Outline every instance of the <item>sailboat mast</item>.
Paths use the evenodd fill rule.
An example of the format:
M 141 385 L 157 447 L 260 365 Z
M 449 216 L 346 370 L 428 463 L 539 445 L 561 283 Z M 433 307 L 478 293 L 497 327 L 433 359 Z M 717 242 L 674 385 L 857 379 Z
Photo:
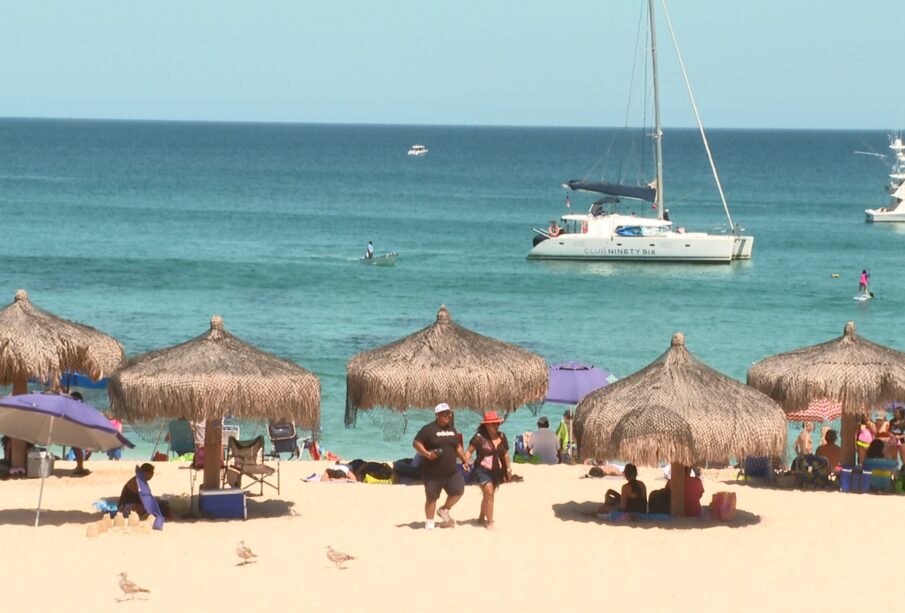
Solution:
M 655 129 L 654 134 L 656 158 L 656 193 L 655 202 L 658 218 L 663 219 L 664 206 L 663 193 L 663 166 L 662 143 L 662 129 L 661 125 L 659 91 L 658 68 L 654 0 L 648 0 L 650 27 L 652 72 L 653 82 Z

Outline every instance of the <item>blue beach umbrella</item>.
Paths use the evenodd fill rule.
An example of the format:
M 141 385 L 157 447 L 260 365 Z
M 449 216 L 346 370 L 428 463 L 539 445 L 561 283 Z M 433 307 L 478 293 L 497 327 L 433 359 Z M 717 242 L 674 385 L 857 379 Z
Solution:
M 55 444 L 105 451 L 123 446 L 134 447 L 132 443 L 122 436 L 106 417 L 89 404 L 59 394 L 30 393 L 0 398 L 0 431 L 8 436 L 44 446 Z M 39 524 L 40 510 L 44 484 L 43 470 L 38 501 L 35 526 Z
M 549 385 L 545 398 L 545 402 L 576 405 L 588 394 L 617 380 L 617 377 L 610 372 L 592 365 L 570 361 L 549 366 Z

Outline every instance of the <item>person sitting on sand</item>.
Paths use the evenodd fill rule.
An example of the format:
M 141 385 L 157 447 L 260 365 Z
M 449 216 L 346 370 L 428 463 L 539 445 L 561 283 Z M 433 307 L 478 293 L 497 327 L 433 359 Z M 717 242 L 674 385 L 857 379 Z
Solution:
M 623 471 L 626 481 L 619 493 L 611 489 L 606 492 L 605 499 L 601 512 L 616 510 L 627 512 L 647 513 L 647 494 L 646 487 L 643 482 L 637 480 L 637 467 L 630 463 L 625 466 Z
M 885 459 L 885 443 L 880 439 L 874 439 L 869 445 L 865 454 L 865 460 L 870 459 Z
M 841 470 L 840 462 L 841 458 L 841 448 L 836 444 L 837 434 L 835 430 L 830 429 L 826 433 L 825 437 L 826 443 L 818 447 L 815 453 L 816 456 L 824 457 L 827 461 L 831 471 L 835 473 Z
M 559 441 L 555 434 L 549 429 L 549 421 L 547 417 L 543 416 L 537 420 L 538 430 L 532 433 L 526 444 L 527 449 L 532 456 L 537 456 L 542 464 L 555 464 L 559 463 Z
M 807 422 L 798 436 L 794 444 L 793 449 L 796 455 L 807 455 L 812 453 L 813 445 L 812 438 L 812 434 L 814 426 L 812 422 Z
M 355 482 L 359 482 L 356 476 L 349 466 L 342 464 L 337 464 L 332 467 L 325 470 L 325 471 L 321 476 L 321 481 L 332 481 Z
M 140 518 L 144 519 L 149 513 L 145 508 L 140 496 L 137 476 L 133 476 L 124 485 L 117 504 L 118 511 L 124 515 L 134 510 L 138 513 Z M 143 463 L 140 468 L 145 480 L 149 482 L 153 478 L 155 469 L 153 464 L 149 463 Z M 167 502 L 158 498 L 157 501 L 161 511 L 166 519 L 171 519 L 169 508 Z

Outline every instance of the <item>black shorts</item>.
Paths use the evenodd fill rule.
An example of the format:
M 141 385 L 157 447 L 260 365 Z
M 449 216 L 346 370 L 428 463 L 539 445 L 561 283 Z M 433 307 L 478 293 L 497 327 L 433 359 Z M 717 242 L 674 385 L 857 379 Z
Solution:
M 440 497 L 441 491 L 445 491 L 448 496 L 461 496 L 464 492 L 465 484 L 462 474 L 457 470 L 452 476 L 445 478 L 424 478 L 424 484 L 427 501 L 437 500 Z

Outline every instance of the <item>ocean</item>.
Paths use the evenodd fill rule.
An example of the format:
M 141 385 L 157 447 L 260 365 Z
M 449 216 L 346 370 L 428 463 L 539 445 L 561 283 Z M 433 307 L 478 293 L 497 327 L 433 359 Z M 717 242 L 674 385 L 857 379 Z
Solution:
M 191 339 L 208 329 L 211 314 L 223 315 L 226 329 L 260 348 L 292 360 L 318 375 L 323 387 L 321 446 L 345 457 L 391 459 L 411 455 L 411 432 L 386 441 L 381 428 L 363 416 L 355 429 L 344 428 L 345 365 L 355 353 L 395 340 L 430 324 L 443 303 L 456 321 L 478 332 L 528 348 L 550 361 L 588 361 L 623 377 L 640 369 L 667 349 L 673 332 L 684 331 L 688 349 L 715 369 L 743 381 L 748 367 L 765 356 L 837 337 L 848 319 L 869 339 L 904 351 L 901 307 L 905 294 L 899 261 L 905 251 L 905 224 L 865 224 L 862 209 L 885 205 L 889 160 L 854 154 L 856 150 L 887 153 L 887 134 L 880 131 L 790 131 L 710 130 L 708 134 L 734 219 L 756 238 L 753 260 L 727 265 L 631 264 L 526 261 L 535 228 L 566 212 L 563 181 L 587 176 L 613 157 L 614 129 L 270 124 L 0 119 L 0 260 L 0 299 L 6 304 L 23 287 L 35 304 L 60 316 L 89 324 L 121 340 L 129 356 Z M 694 231 L 725 228 L 725 220 L 696 130 L 665 129 L 665 193 L 673 222 Z M 370 239 L 378 252 L 398 251 L 396 267 L 378 268 L 357 263 Z M 522 408 L 502 427 L 510 437 L 534 427 L 535 416 Z M 869 269 L 876 299 L 861 304 L 852 300 L 862 268 Z M 139 446 L 126 457 L 148 457 L 154 436 L 135 432 Z M 541 410 L 555 425 L 565 407 L 549 404 Z M 572 210 L 587 210 L 591 198 L 572 194 Z M 424 158 L 405 155 L 413 142 L 431 149 Z M 103 409 L 104 392 L 85 395 Z M 242 434 L 264 432 L 260 425 L 247 424 Z M 465 418 L 458 424 L 465 431 L 477 421 Z

